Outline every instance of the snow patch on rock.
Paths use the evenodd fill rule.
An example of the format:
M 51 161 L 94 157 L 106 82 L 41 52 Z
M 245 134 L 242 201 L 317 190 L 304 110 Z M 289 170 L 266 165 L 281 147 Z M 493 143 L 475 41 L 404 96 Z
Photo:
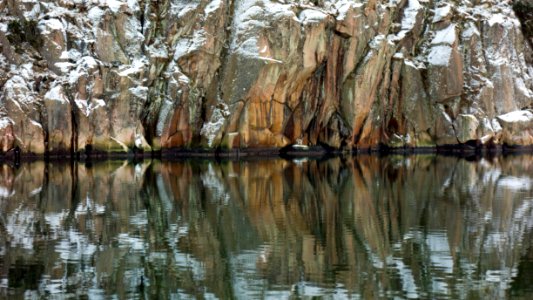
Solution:
M 516 111 L 510 112 L 506 114 L 498 116 L 498 119 L 506 123 L 529 122 L 533 121 L 533 114 L 531 111 L 523 110 L 519 110 L 521 111 Z
M 210 120 L 204 124 L 201 130 L 201 135 L 207 139 L 207 143 L 209 147 L 212 147 L 215 139 L 221 128 L 224 125 L 226 117 L 230 114 L 228 107 L 223 103 L 216 108 L 211 116 Z
M 450 15 L 452 10 L 452 6 L 449 4 L 447 3 L 443 6 L 435 9 L 434 14 L 435 12 L 432 22 L 435 23 L 439 22 L 445 19 Z
M 444 29 L 437 32 L 435 36 L 431 42 L 432 45 L 446 44 L 447 45 L 453 45 L 457 39 L 456 34 L 456 25 L 454 24 L 450 24 L 449 26 Z
M 451 47 L 444 45 L 439 45 L 431 48 L 431 50 L 428 56 L 428 63 L 435 66 L 448 66 L 449 62 L 450 61 L 453 49 Z

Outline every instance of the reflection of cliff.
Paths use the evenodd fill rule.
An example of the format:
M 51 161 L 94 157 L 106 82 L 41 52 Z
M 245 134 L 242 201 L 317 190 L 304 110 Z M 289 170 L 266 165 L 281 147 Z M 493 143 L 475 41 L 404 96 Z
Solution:
M 210 294 L 223 298 L 260 297 L 275 295 L 329 293 L 335 291 L 371 298 L 382 296 L 407 296 L 464 298 L 469 296 L 502 297 L 514 276 L 527 279 L 527 268 L 519 262 L 531 255 L 529 238 L 533 223 L 533 160 L 526 156 L 486 159 L 475 162 L 449 157 L 424 156 L 383 158 L 364 156 L 355 158 L 336 158 L 325 161 L 304 160 L 291 162 L 282 160 L 229 162 L 189 161 L 168 163 L 146 162 L 135 164 L 124 162 L 53 165 L 37 162 L 15 168 L 5 165 L 0 166 L 0 297 L 21 295 L 27 287 L 36 295 L 59 292 L 73 296 L 82 294 L 157 297 L 188 295 L 200 297 Z M 512 285 L 520 294 L 520 280 Z
M 533 145 L 533 82 L 531 36 L 531 0 L 496 1 L 408 0 L 333 1 L 313 0 L 175 0 L 169 1 L 111 0 L 86 1 L 78 0 L 5 0 L 0 3 L 0 154 L 20 151 L 24 154 L 117 153 L 174 149 L 241 149 L 282 148 L 289 145 L 327 146 L 347 150 L 385 145 L 392 147 L 435 147 L 449 145 Z

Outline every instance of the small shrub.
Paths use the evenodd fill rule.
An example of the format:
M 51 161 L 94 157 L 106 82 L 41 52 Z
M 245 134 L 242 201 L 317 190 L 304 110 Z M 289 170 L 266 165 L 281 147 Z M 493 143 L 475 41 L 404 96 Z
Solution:
M 42 46 L 43 42 L 42 38 L 37 27 L 37 22 L 34 20 L 19 20 L 17 21 L 11 21 L 8 25 L 8 31 L 9 33 L 7 37 L 10 43 L 16 46 L 20 46 L 22 43 L 27 42 L 33 47 L 37 49 Z
M 515 0 L 513 3 L 513 8 L 522 25 L 524 35 L 528 38 L 533 37 L 533 1 L 527 0 Z

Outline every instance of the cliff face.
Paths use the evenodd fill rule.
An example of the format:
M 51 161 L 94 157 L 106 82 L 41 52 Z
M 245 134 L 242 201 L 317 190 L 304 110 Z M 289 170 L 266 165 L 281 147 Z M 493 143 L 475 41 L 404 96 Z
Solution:
M 531 23 L 528 1 L 457 0 L 453 1 L 405 0 L 337 1 L 307 0 L 284 3 L 265 0 L 170 0 L 156 1 L 82 0 L 36 1 L 0 0 L 0 150 L 6 152 L 17 147 L 25 153 L 63 152 L 93 150 L 109 152 L 146 151 L 167 148 L 258 148 L 281 147 L 293 144 L 330 146 L 336 148 L 370 147 L 382 144 L 392 147 L 413 147 L 467 144 L 533 145 L 533 52 L 527 36 Z M 518 2 L 525 8 L 514 12 Z

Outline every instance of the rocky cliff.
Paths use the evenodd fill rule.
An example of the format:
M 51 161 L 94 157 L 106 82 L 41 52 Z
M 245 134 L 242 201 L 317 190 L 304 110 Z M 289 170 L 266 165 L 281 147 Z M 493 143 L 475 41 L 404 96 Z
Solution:
M 467 144 L 480 146 L 533 144 L 533 51 L 530 43 L 532 4 L 529 0 L 515 1 L 467 0 L 434 1 L 430 0 L 311 1 L 227 0 L 53 0 L 0 0 L 0 150 L 5 153 L 15 149 L 24 153 L 142 152 L 176 148 L 213 150 L 279 148 L 290 145 L 321 146 L 343 149 L 367 148 L 382 145 L 390 147 L 430 147 Z

